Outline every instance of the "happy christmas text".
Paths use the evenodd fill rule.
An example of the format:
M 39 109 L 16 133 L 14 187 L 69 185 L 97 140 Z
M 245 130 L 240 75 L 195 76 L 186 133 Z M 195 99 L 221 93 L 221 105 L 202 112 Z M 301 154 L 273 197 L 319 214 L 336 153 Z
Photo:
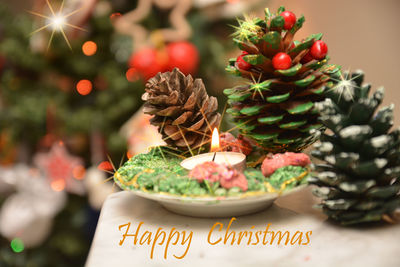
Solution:
M 160 227 L 155 230 L 156 231 L 145 229 L 144 222 L 140 222 L 136 225 L 130 222 L 117 226 L 122 235 L 119 241 L 119 246 L 127 245 L 142 246 L 148 246 L 150 259 L 154 258 L 155 254 L 161 253 L 162 257 L 165 259 L 172 256 L 177 259 L 183 259 L 188 253 L 193 240 L 194 231 L 179 230 L 174 227 L 167 229 Z M 236 218 L 232 217 L 228 224 L 216 222 L 210 227 L 205 243 L 209 245 L 246 245 L 250 246 L 261 245 L 292 245 L 306 245 L 310 244 L 311 240 L 312 231 L 271 231 L 271 224 L 267 224 L 264 229 L 255 229 L 255 226 L 251 226 L 249 230 L 234 231 L 232 227 Z

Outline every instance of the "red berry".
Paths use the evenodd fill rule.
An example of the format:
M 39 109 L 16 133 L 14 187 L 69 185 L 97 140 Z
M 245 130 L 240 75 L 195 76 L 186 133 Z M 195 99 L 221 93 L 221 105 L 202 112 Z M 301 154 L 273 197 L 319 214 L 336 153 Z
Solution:
M 284 25 L 284 29 L 286 30 L 290 30 L 294 25 L 295 24 L 297 19 L 294 13 L 289 11 L 284 11 L 279 15 L 283 17 L 285 21 Z
M 319 40 L 315 42 L 314 43 L 311 48 L 310 51 L 311 56 L 315 59 L 319 60 L 323 59 L 327 55 L 328 49 L 327 44 L 322 41 Z
M 175 42 L 168 44 L 167 48 L 168 58 L 168 65 L 167 69 L 171 71 L 176 67 L 180 69 L 185 75 L 191 74 L 195 74 L 197 70 L 199 62 L 199 53 L 196 46 L 189 42 L 185 41 Z
M 281 52 L 275 55 L 272 60 L 272 64 L 274 68 L 280 70 L 284 70 L 290 68 L 292 64 L 292 61 L 289 55 L 285 53 Z
M 310 51 L 301 59 L 301 63 L 305 64 L 306 63 L 311 62 L 309 61 L 313 60 L 313 58 L 310 53 Z
M 146 80 L 151 78 L 159 72 L 164 72 L 166 69 L 167 57 L 163 53 L 151 48 L 144 48 L 134 53 L 131 57 L 129 61 L 129 66 L 137 70 L 141 75 Z
M 243 57 L 247 54 L 243 54 L 238 56 L 236 61 L 237 65 L 238 68 L 242 70 L 248 70 L 250 69 L 252 65 L 244 60 Z

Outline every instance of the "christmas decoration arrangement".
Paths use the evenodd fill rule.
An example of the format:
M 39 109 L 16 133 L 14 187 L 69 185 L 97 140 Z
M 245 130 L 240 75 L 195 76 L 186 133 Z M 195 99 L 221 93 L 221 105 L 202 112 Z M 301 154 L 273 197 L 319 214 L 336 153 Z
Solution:
M 140 154 L 132 158 L 121 167 L 114 175 L 114 179 L 119 186 L 126 190 L 141 190 L 146 192 L 159 193 L 192 197 L 216 197 L 220 199 L 231 196 L 253 196 L 259 194 L 281 192 L 292 188 L 306 182 L 305 178 L 308 174 L 307 165 L 307 161 L 299 164 L 295 164 L 287 162 L 270 174 L 266 178 L 260 170 L 250 168 L 245 170 L 243 173 L 229 165 L 219 163 L 212 161 L 207 161 L 196 166 L 190 171 L 181 166 L 182 158 L 177 155 L 173 155 L 177 152 L 167 147 L 158 147 L 145 154 Z
M 374 92 L 370 93 L 371 85 L 363 83 L 364 75 L 363 71 L 356 71 L 351 73 L 347 72 L 333 76 L 327 91 L 328 99 L 316 105 L 321 114 L 320 120 L 330 132 L 321 133 L 321 143 L 317 144 L 311 155 L 325 162 L 315 165 L 315 175 L 308 180 L 319 187 L 314 190 L 314 194 L 322 198 L 320 206 L 325 214 L 331 219 L 346 225 L 373 221 L 390 220 L 391 215 L 400 205 L 400 144 L 400 128 L 392 129 L 393 123 L 393 113 L 394 105 L 380 107 L 384 96 L 384 88 L 380 87 Z
M 4 4 L 0 5 L 0 262 L 10 266 L 79 266 L 84 264 L 102 203 L 115 188 L 113 183 L 140 196 L 158 201 L 170 210 L 187 215 L 209 217 L 245 215 L 265 209 L 279 196 L 292 193 L 310 183 L 314 185 L 314 194 L 322 199 L 319 206 L 330 219 L 346 225 L 385 220 L 390 222 L 393 211 L 400 205 L 399 129 L 393 129 L 393 106 L 379 107 L 383 99 L 383 88 L 370 93 L 370 85 L 363 84 L 364 72 L 342 72 L 338 66 L 329 64 L 328 46 L 322 39 L 322 34 L 313 34 L 302 40 L 294 40 L 306 19 L 280 7 L 275 13 L 266 8 L 262 18 L 244 16 L 234 27 L 233 42 L 229 42 L 229 28 L 236 14 L 259 4 L 261 0 L 241 1 L 234 7 L 233 1 L 215 0 L 155 0 L 119 1 L 91 0 L 57 1 L 35 0 L 31 11 L 15 17 Z M 312 164 L 311 159 L 303 150 L 320 139 L 311 155 L 324 162 Z M 226 64 L 225 59 L 231 47 L 241 51 Z M 224 70 L 239 79 L 233 87 Z M 125 155 L 129 159 L 122 165 Z
M 35 0 L 28 3 L 15 4 L 11 1 L 0 4 L 0 214 L 0 260 L 8 266 L 82 266 L 85 262 L 100 207 L 106 196 L 117 189 L 110 180 L 109 174 L 115 171 L 111 163 L 119 162 L 123 156 L 131 157 L 151 146 L 165 144 L 156 127 L 149 122 L 150 116 L 140 111 L 140 97 L 143 93 L 143 81 L 149 79 L 158 72 L 171 71 L 178 66 L 186 75 L 192 73 L 204 78 L 210 89 L 226 87 L 229 82 L 224 75 L 225 54 L 233 46 L 227 40 L 234 15 L 216 15 L 211 21 L 204 10 L 215 4 L 199 5 L 197 1 L 189 13 L 189 1 L 125 1 L 91 0 L 57 1 Z M 147 33 L 143 42 L 127 32 L 120 31 L 118 20 L 139 7 L 147 6 L 149 2 L 154 2 L 139 20 L 142 27 Z M 41 197 L 29 189 L 30 181 L 22 189 L 9 182 L 16 180 L 25 182 L 36 177 L 32 184 L 40 184 Z M 54 197 L 54 204 L 47 200 Z M 139 24 L 138 20 L 129 25 Z M 212 94 L 219 95 L 215 89 Z M 15 217 L 19 223 L 13 223 Z M 227 8 L 231 3 L 224 3 Z M 190 32 L 197 32 L 191 37 Z
M 234 41 L 243 52 L 236 58 L 231 60 L 227 69 L 229 73 L 249 79 L 248 83 L 223 91 L 228 97 L 229 108 L 226 112 L 231 114 L 240 133 L 237 137 L 229 130 L 219 134 L 218 129 L 223 118 L 218 112 L 218 101 L 208 95 L 201 79 L 193 79 L 191 75 L 186 75 L 176 68 L 170 72 L 159 73 L 148 81 L 145 87 L 146 93 L 141 97 L 145 102 L 143 112 L 153 116 L 150 122 L 157 127 L 167 145 L 155 147 L 148 152 L 133 157 L 114 173 L 114 179 L 121 188 L 148 194 L 178 196 L 181 200 L 216 199 L 222 202 L 233 197 L 247 198 L 262 195 L 279 195 L 305 183 L 309 174 L 308 166 L 311 162 L 309 157 L 300 151 L 317 140 L 319 136 L 315 130 L 322 130 L 324 126 L 318 121 L 319 113 L 314 104 L 325 99 L 326 85 L 331 76 L 340 71 L 336 65 L 328 65 L 327 45 L 321 41 L 322 34 L 315 34 L 301 41 L 294 41 L 294 35 L 301 27 L 304 21 L 304 17 L 297 18 L 293 13 L 281 7 L 275 14 L 265 9 L 265 19 L 256 18 L 240 20 L 234 34 Z

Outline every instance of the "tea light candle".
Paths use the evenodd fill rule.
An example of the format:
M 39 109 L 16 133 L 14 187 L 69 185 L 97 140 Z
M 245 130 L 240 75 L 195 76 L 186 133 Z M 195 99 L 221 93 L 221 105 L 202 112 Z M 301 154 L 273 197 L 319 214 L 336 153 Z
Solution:
M 239 171 L 243 172 L 246 167 L 246 163 L 245 161 L 246 157 L 244 154 L 236 152 L 216 152 L 214 162 L 221 164 L 225 164 L 231 166 Z M 186 169 L 191 170 L 197 165 L 201 164 L 205 162 L 212 161 L 215 153 L 206 153 L 202 154 L 185 159 L 181 162 L 181 166 Z
M 246 165 L 246 157 L 243 153 L 235 152 L 219 152 L 220 147 L 219 144 L 219 134 L 217 129 L 214 129 L 212 139 L 211 151 L 216 151 L 214 152 L 206 153 L 193 156 L 182 161 L 180 165 L 185 169 L 192 170 L 196 166 L 205 162 L 212 161 L 221 164 L 225 164 L 234 168 L 241 172 L 245 171 Z

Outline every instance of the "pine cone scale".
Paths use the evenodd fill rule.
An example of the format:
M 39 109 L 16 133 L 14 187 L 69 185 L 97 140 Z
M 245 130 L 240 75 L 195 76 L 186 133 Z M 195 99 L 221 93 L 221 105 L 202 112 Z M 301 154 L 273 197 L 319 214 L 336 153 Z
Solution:
M 194 109 L 197 102 L 196 101 L 196 95 L 193 91 L 192 93 L 184 105 L 183 109 L 188 110 L 192 110 Z
M 187 111 L 183 113 L 180 116 L 172 122 L 172 125 L 177 125 L 184 124 L 193 114 L 193 112 L 191 111 Z

